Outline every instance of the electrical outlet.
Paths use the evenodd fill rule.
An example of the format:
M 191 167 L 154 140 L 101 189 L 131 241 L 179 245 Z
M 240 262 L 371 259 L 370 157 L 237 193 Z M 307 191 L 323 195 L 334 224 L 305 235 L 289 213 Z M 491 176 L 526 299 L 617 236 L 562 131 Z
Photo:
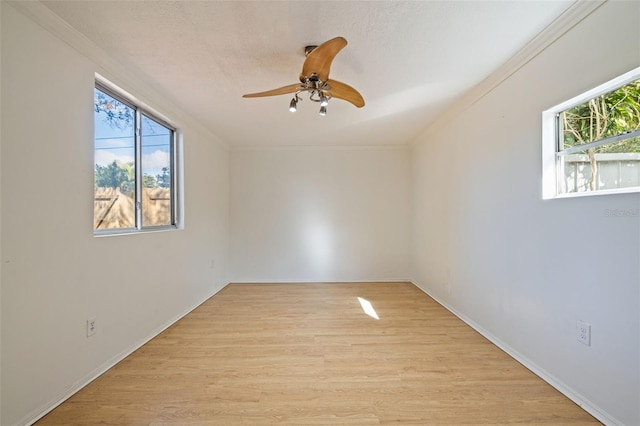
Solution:
M 96 317 L 89 319 L 87 319 L 87 324 L 86 322 L 87 328 L 87 337 L 89 337 L 93 335 L 97 332 L 97 328 Z
M 590 346 L 591 340 L 591 325 L 581 320 L 577 320 L 577 340 L 585 345 Z

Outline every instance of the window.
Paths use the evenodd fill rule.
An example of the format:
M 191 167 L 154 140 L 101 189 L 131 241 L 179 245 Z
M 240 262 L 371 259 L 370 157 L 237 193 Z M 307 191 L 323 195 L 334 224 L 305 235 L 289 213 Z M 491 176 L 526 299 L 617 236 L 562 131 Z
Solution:
M 544 167 L 544 198 L 602 193 L 636 192 L 640 190 L 640 67 L 624 75 L 559 105 L 543 113 Z
M 94 231 L 96 235 L 114 233 L 132 232 L 176 227 L 177 220 L 176 197 L 176 132 L 174 128 L 152 114 L 142 109 L 133 102 L 97 82 L 94 93 Z

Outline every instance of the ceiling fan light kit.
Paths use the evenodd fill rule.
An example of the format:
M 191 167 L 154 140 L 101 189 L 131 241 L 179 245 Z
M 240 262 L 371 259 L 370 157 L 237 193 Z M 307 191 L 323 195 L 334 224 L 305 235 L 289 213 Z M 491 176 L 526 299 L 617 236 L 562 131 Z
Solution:
M 297 95 L 291 100 L 289 108 L 290 113 L 291 112 L 296 112 L 297 110 L 297 103 L 299 99 Z
M 308 92 L 310 101 L 321 103 L 319 114 L 322 116 L 326 115 L 329 100 L 333 98 L 346 100 L 359 108 L 363 107 L 365 103 L 361 94 L 349 85 L 338 81 L 329 79 L 329 74 L 331 63 L 339 51 L 347 45 L 347 41 L 342 37 L 336 37 L 317 46 L 305 46 L 305 52 L 306 58 L 299 78 L 301 82 L 268 91 L 242 95 L 246 98 L 272 96 L 294 93 L 294 97 L 290 100 L 289 111 L 293 112 L 297 111 L 297 105 L 302 99 L 298 96 L 303 92 Z

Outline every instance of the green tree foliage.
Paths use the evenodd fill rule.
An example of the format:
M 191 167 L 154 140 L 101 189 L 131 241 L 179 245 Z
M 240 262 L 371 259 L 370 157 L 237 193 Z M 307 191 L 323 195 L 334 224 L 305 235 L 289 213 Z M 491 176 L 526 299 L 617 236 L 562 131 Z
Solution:
M 157 175 L 156 178 L 157 183 L 159 187 L 164 188 L 168 188 L 171 186 L 171 182 L 169 168 L 167 167 L 163 167 L 162 170 L 162 174 Z
M 132 108 L 129 107 L 110 96 L 105 94 L 98 90 L 95 90 L 94 103 L 95 112 L 100 113 L 104 113 L 105 119 L 109 124 L 111 126 L 123 130 L 134 125 L 133 124 L 135 119 Z
M 125 165 L 120 165 L 115 159 L 113 162 L 106 166 L 95 165 L 95 187 L 118 188 L 124 193 L 129 193 L 134 190 L 135 186 L 132 176 L 131 177 L 133 166 L 129 164 Z
M 576 146 L 640 129 L 640 80 L 636 80 L 613 91 L 564 111 L 563 115 L 564 135 L 563 148 Z M 595 148 L 595 153 L 633 152 L 640 152 L 640 138 L 631 138 L 617 143 L 605 145 Z
M 126 170 L 118 165 L 117 161 L 114 160 L 113 162 L 106 166 L 95 165 L 95 184 L 99 187 L 111 187 L 115 188 L 119 187 L 121 183 L 125 182 L 128 178 Z
M 564 111 L 561 116 L 564 128 L 563 140 L 561 149 L 577 146 L 619 135 L 640 129 L 640 80 L 636 80 L 608 93 L 602 95 Z M 635 153 L 640 152 L 640 136 L 621 140 L 617 142 L 587 149 L 591 170 L 591 176 L 589 180 L 589 190 L 595 190 L 598 168 L 596 154 L 627 153 Z
M 143 178 L 143 187 L 148 188 L 156 188 L 158 185 L 156 181 L 156 178 L 150 175 L 144 173 Z

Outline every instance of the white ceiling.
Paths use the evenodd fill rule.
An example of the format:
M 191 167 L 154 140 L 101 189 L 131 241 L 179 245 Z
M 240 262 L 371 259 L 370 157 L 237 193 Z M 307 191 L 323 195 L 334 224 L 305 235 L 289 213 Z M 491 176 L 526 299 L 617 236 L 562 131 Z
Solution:
M 519 1 L 239 1 L 56 1 L 42 3 L 124 66 L 144 76 L 168 98 L 231 146 L 296 145 L 390 145 L 409 143 L 454 101 L 491 74 L 573 4 L 575 0 Z M 360 109 L 336 98 L 330 102 L 327 117 L 318 116 L 319 105 L 305 98 L 295 114 L 288 111 L 290 96 L 244 99 L 242 94 L 267 90 L 297 82 L 304 59 L 304 46 L 325 41 L 341 35 L 350 43 L 336 56 L 331 68 L 331 77 L 353 86 L 363 95 L 366 105 Z

